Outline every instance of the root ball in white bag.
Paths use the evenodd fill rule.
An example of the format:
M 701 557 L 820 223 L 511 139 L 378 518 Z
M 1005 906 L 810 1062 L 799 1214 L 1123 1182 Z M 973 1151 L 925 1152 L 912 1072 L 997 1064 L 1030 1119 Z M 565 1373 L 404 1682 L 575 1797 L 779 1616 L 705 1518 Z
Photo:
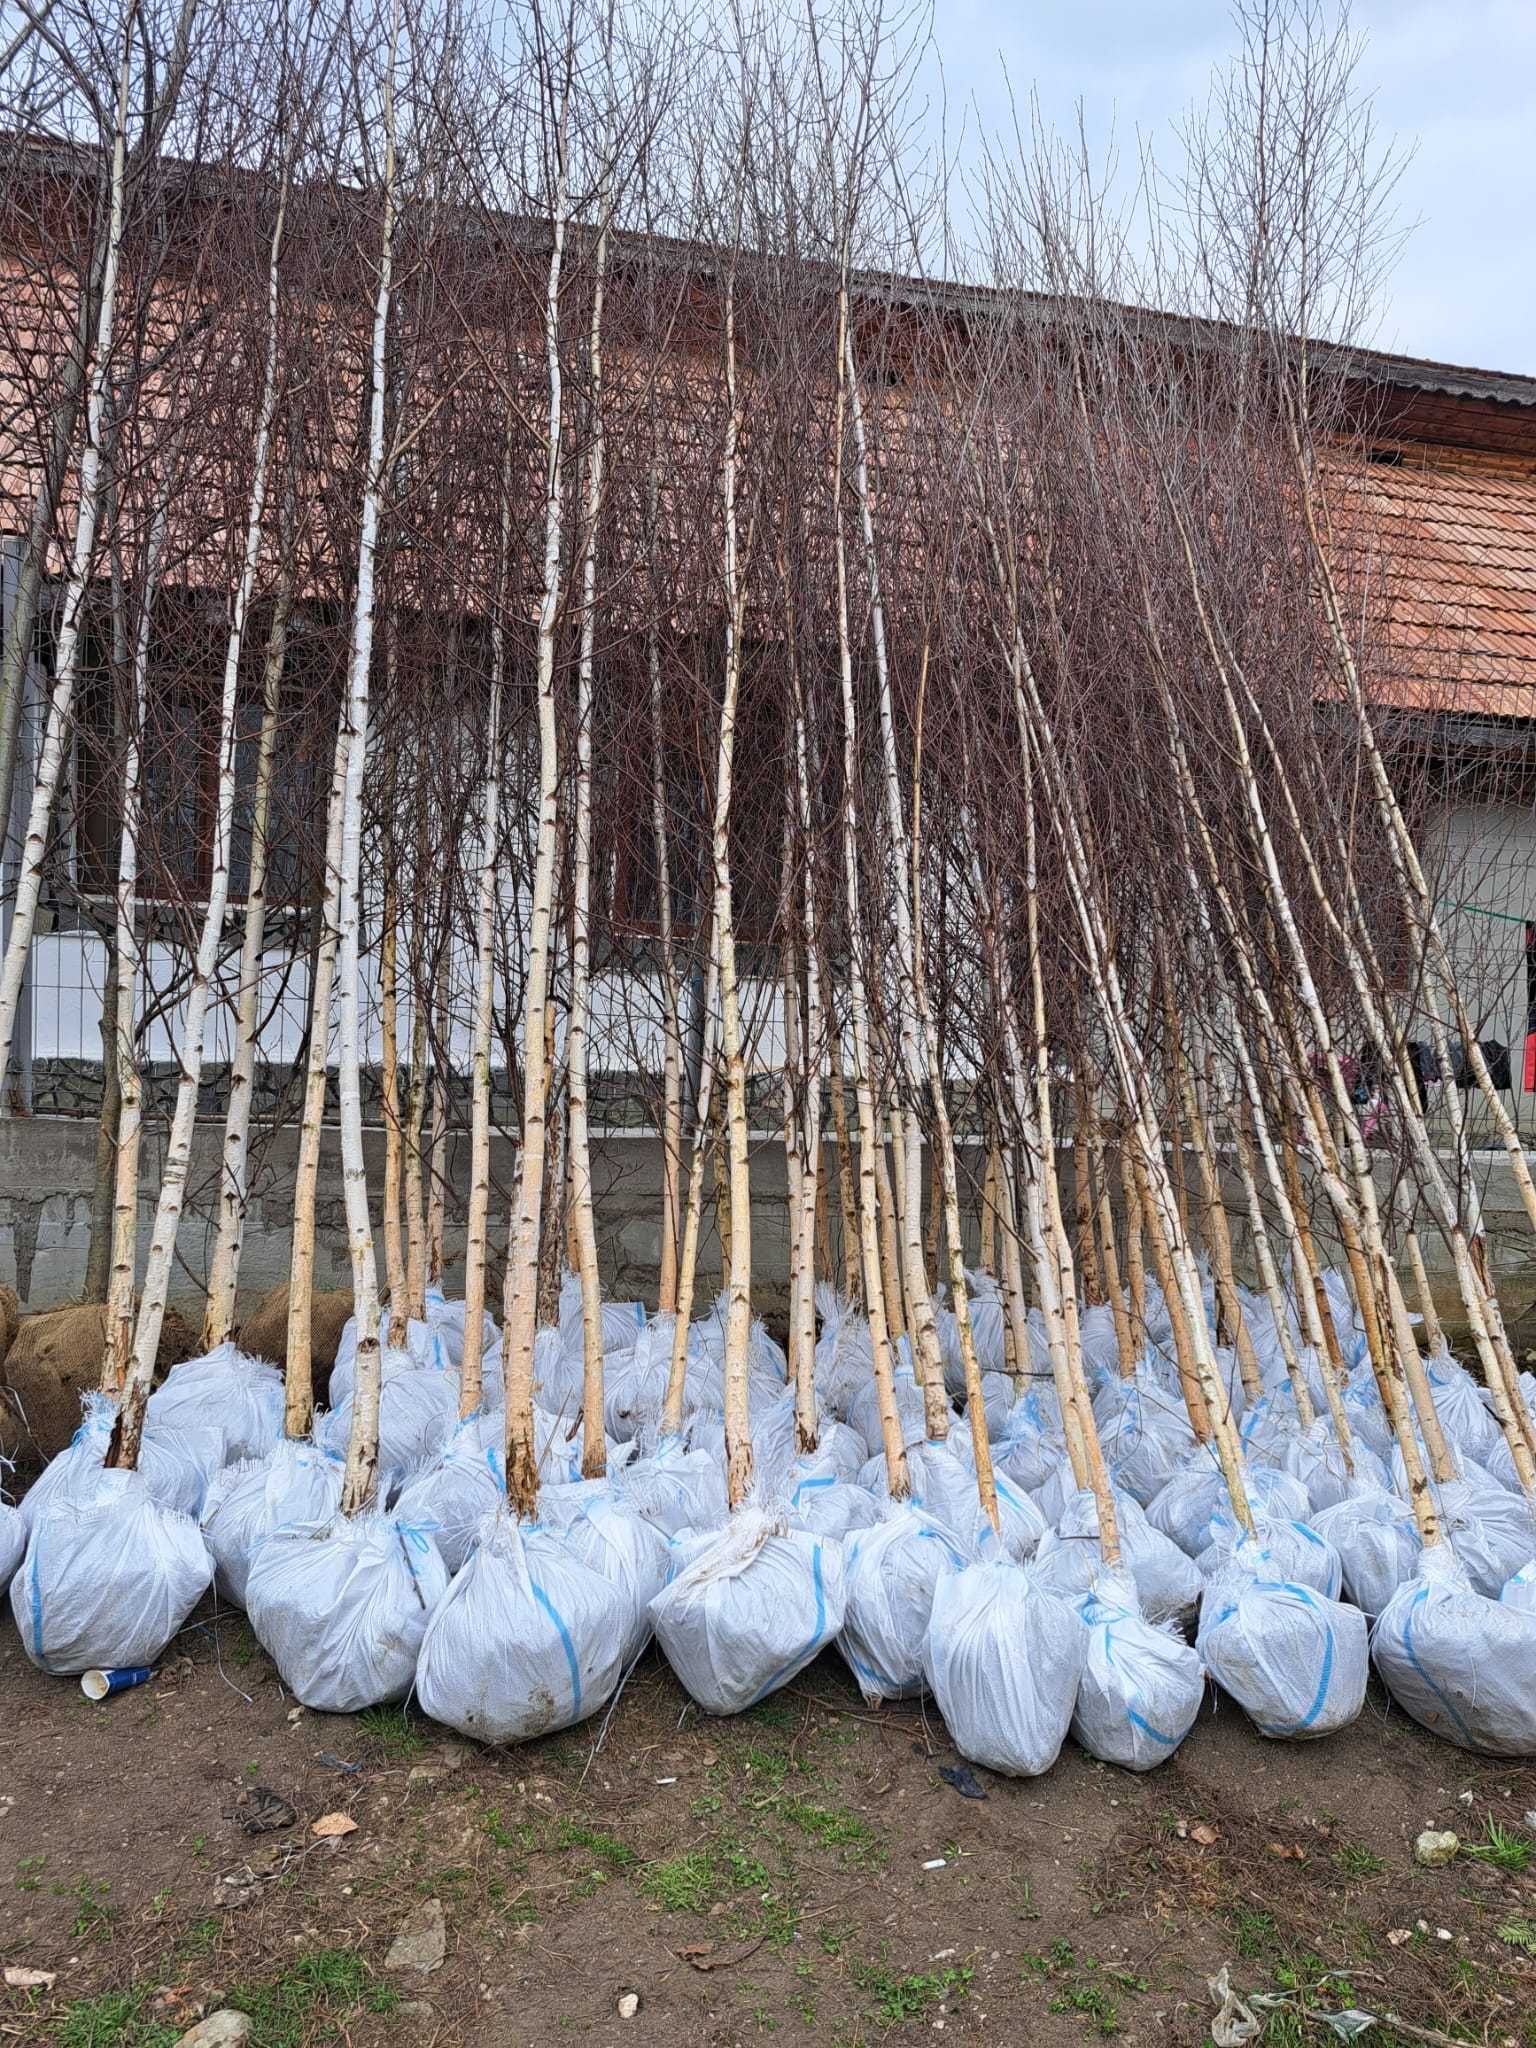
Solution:
M 1085 1632 L 1086 1654 L 1071 1726 L 1073 1737 L 1093 1758 L 1139 1772 L 1150 1770 L 1170 1758 L 1192 1728 L 1204 1698 L 1204 1674 L 1198 1655 L 1172 1631 L 1152 1625 L 1139 1611 L 1135 1585 L 1124 1572 L 1104 1571 L 1076 1607 Z
M 422 1641 L 415 1682 L 421 1706 L 430 1717 L 474 1739 L 490 1743 L 522 1741 L 571 1725 L 600 1709 L 613 1694 L 622 1673 L 626 1615 L 622 1595 L 552 1535 L 540 1537 L 521 1528 L 507 1509 L 490 1516 L 468 1561 L 438 1607 Z
M 1051 1768 L 1070 1727 L 1086 1650 L 1083 1626 L 1070 1607 L 1035 1582 L 1028 1568 L 1006 1559 L 988 1559 L 942 1577 L 936 1589 L 925 1651 L 925 1667 L 930 1687 L 955 1747 L 967 1760 L 1007 1775 L 1036 1776 Z
M 257 1551 L 247 1579 L 246 1604 L 252 1627 L 289 1688 L 303 1704 L 317 1710 L 346 1713 L 404 1698 L 410 1689 L 427 1620 L 449 1584 L 446 1566 L 429 1531 L 376 1510 L 336 1519 L 326 1528 L 277 1531 Z
M 1278 1740 L 1325 1736 L 1351 1724 L 1362 1708 L 1368 1675 L 1367 1625 L 1361 1612 L 1310 1588 L 1253 1575 L 1241 1544 L 1230 1567 L 1207 1589 L 1195 1648 L 1210 1675 L 1244 1708 L 1261 1734 Z
M 195 1522 L 158 1504 L 140 1472 L 117 1468 L 100 1471 L 50 1502 L 33 1521 L 25 1556 L 10 1585 L 12 1609 L 26 1654 L 40 1669 L 60 1676 L 97 1668 L 145 1666 L 155 1663 L 212 1581 L 213 1561 Z
M 660 1647 L 689 1695 L 708 1712 L 723 1715 L 741 1712 L 796 1676 L 836 1635 L 845 1621 L 844 1578 L 840 1545 L 791 1528 L 784 1516 L 746 1507 L 736 1512 L 723 1531 L 697 1551 L 652 1603 L 651 1618 Z
M 226 1457 L 232 1461 L 262 1459 L 281 1435 L 284 1406 L 283 1378 L 273 1365 L 239 1351 L 233 1343 L 224 1343 L 209 1353 L 174 1366 L 164 1383 L 150 1395 L 147 1406 L 148 1422 L 164 1430 L 211 1429 L 222 1432 Z
M 283 1439 L 267 1458 L 228 1466 L 215 1477 L 209 1488 L 202 1520 L 203 1535 L 216 1565 L 216 1582 L 221 1596 L 243 1607 L 251 1562 L 263 1542 L 280 1528 L 329 1523 L 339 1508 L 343 1474 L 343 1460 L 314 1442 Z
M 962 1567 L 966 1559 L 947 1527 L 909 1503 L 894 1503 L 875 1526 L 852 1535 L 844 1547 L 845 1616 L 838 1645 L 868 1703 L 914 1696 L 925 1689 L 923 1658 L 936 1586 L 945 1573 Z
M 1396 1703 L 1430 1732 L 1467 1750 L 1503 1757 L 1536 1756 L 1536 1616 L 1511 1600 L 1494 1600 L 1476 1591 L 1462 1563 L 1444 1542 L 1423 1551 L 1417 1575 L 1393 1596 L 1377 1620 L 1370 1642 L 1377 1669 Z

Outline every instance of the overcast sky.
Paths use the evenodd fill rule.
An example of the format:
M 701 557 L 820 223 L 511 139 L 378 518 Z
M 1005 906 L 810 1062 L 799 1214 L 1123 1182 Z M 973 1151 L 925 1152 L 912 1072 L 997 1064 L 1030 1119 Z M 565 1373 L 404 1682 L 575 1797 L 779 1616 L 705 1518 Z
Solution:
M 1373 91 L 1379 124 L 1414 151 L 1398 189 L 1403 217 L 1418 224 L 1400 257 L 1376 343 L 1386 349 L 1475 367 L 1536 373 L 1536 0 L 1356 0 L 1351 17 L 1368 38 L 1361 78 Z M 1070 127 L 1080 98 L 1094 138 L 1116 133 L 1130 156 L 1137 127 L 1157 134 L 1203 91 L 1211 70 L 1236 44 L 1226 0 L 936 0 L 934 39 L 942 66 L 949 125 L 974 100 L 984 126 L 1008 121 L 1007 77 L 1020 101 L 1035 87 L 1048 121 Z

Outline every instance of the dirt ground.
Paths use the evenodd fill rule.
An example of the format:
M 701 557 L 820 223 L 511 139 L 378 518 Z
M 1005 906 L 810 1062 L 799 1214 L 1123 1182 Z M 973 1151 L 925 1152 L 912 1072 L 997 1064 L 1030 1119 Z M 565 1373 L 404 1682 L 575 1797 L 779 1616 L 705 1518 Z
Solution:
M 1476 1761 L 1430 1740 L 1374 1693 L 1354 1730 L 1317 1745 L 1269 1744 L 1215 1697 L 1179 1756 L 1149 1778 L 1132 1778 L 1069 1749 L 1048 1777 L 1027 1783 L 960 1771 L 935 1714 L 910 1703 L 870 1713 L 833 1655 L 749 1715 L 725 1723 L 700 1716 L 653 1651 L 638 1666 L 610 1718 L 512 1752 L 478 1751 L 398 1709 L 327 1718 L 295 1707 L 240 1616 L 209 1608 L 181 1636 L 152 1682 L 98 1706 L 27 1664 L 7 1615 L 0 1637 L 0 1964 L 57 1975 L 51 1988 L 0 1988 L 0 2039 L 60 2048 L 168 2048 L 201 2013 L 232 2005 L 253 2016 L 252 2047 L 525 2048 L 571 2039 L 726 2048 L 765 2039 L 840 2047 L 929 2036 L 1043 2044 L 1206 2041 L 1216 2008 L 1207 1984 L 1226 1964 L 1274 2044 L 1338 2040 L 1324 2016 L 1355 2008 L 1380 2016 L 1369 2043 L 1468 2040 L 1536 2045 L 1535 1770 Z M 388 1967 L 391 1942 L 437 1903 L 444 1913 L 446 1958 L 428 1974 Z M 1425 1826 L 1456 1829 L 1468 1847 L 1446 1868 L 1417 1867 L 1412 1843 Z M 341 1836 L 315 1836 L 313 1823 L 337 1812 L 356 1824 Z

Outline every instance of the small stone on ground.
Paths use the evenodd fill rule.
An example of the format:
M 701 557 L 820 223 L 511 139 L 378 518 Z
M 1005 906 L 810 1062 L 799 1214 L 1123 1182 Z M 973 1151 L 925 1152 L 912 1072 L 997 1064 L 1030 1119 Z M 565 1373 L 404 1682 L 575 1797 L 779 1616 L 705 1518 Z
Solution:
M 208 2016 L 185 2033 L 175 2044 L 175 2048 L 244 2048 L 251 2038 L 253 2022 L 247 2014 L 228 2009 L 221 2009 Z
M 430 1974 L 442 1965 L 446 1951 L 446 1925 L 443 1905 L 440 1900 L 431 1899 L 413 1910 L 404 1921 L 385 1958 L 385 1968 L 392 1971 L 412 1971 L 422 1975 Z

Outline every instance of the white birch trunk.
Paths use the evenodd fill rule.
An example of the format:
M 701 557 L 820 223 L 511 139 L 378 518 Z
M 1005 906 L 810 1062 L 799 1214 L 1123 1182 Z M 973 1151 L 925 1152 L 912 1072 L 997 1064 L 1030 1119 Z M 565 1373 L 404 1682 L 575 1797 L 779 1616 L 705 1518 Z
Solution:
M 131 701 L 121 794 L 121 827 L 115 909 L 114 973 L 117 987 L 114 1053 L 118 1073 L 119 1115 L 115 1163 L 111 1261 L 106 1304 L 106 1348 L 101 1385 L 108 1393 L 121 1394 L 131 1361 L 137 1264 L 139 1159 L 142 1118 L 142 1082 L 137 1053 L 136 1012 L 140 953 L 137 930 L 137 891 L 143 732 L 147 706 L 147 680 L 152 618 L 165 530 L 167 505 L 162 501 L 153 517 L 144 582 L 144 599 L 133 653 Z
M 384 161 L 381 189 L 381 230 L 371 346 L 367 462 L 362 501 L 345 719 L 348 741 L 342 797 L 337 969 L 339 992 L 338 1087 L 344 1202 L 358 1335 L 352 1412 L 341 1504 L 348 1516 L 367 1508 L 376 1496 L 382 1368 L 379 1294 L 364 1155 L 361 1092 L 361 851 L 364 779 L 367 756 L 379 530 L 386 469 L 386 358 L 392 296 L 396 193 L 395 74 L 399 29 L 398 8 L 392 16 L 382 108 Z
M 218 732 L 218 772 L 208 896 L 185 1002 L 179 1077 L 135 1333 L 133 1357 L 123 1391 L 123 1403 L 107 1462 L 131 1468 L 136 1464 L 145 1409 L 151 1389 L 190 1163 L 209 1009 L 227 905 L 234 810 L 239 667 L 244 632 L 260 559 L 272 435 L 278 395 L 277 332 L 278 275 L 284 237 L 287 186 L 279 194 L 267 276 L 265 352 L 241 570 L 233 600 L 225 653 Z
M 542 588 L 536 641 L 536 685 L 539 733 L 539 810 L 524 1009 L 524 1115 L 518 1191 L 508 1252 L 503 1353 L 506 1390 L 507 1446 L 506 1469 L 510 1500 L 521 1518 L 532 1519 L 536 1511 L 538 1480 L 533 1417 L 533 1349 L 538 1303 L 541 1229 L 547 1128 L 547 1079 L 544 1052 L 551 955 L 551 927 L 557 842 L 558 750 L 555 697 L 555 636 L 558 617 L 563 534 L 562 459 L 563 396 L 559 328 L 559 292 L 567 223 L 565 109 L 561 110 L 543 323 L 548 382 Z
M 70 567 L 55 647 L 53 684 L 17 874 L 15 903 L 0 976 L 0 1106 L 8 1099 L 6 1085 L 26 965 L 36 921 L 51 816 L 66 754 L 80 661 L 83 618 L 91 577 L 107 439 L 113 338 L 124 226 L 128 112 L 132 44 L 126 40 L 119 72 L 114 121 L 107 226 L 98 311 L 87 390 L 85 447 L 82 454 Z
M 606 1471 L 604 1368 L 601 1291 L 593 1203 L 588 1095 L 591 1004 L 592 747 L 596 614 L 597 531 L 603 504 L 604 455 L 602 330 L 607 250 L 607 195 L 603 197 L 604 221 L 597 239 L 589 345 L 590 413 L 582 521 L 581 620 L 578 652 L 575 816 L 572 846 L 573 878 L 571 999 L 566 1042 L 568 1103 L 568 1159 L 572 1228 L 581 1293 L 583 1340 L 583 1478 L 602 1478 Z
M 285 536 L 264 669 L 262 711 L 255 776 L 248 883 L 238 989 L 235 1042 L 231 1061 L 220 1187 L 218 1234 L 211 1263 L 202 1344 L 205 1353 L 228 1340 L 233 1331 L 248 1193 L 249 1136 L 257 1045 L 259 1002 L 270 852 L 271 797 L 292 582 L 288 537 L 291 532 L 291 509 L 285 508 Z

